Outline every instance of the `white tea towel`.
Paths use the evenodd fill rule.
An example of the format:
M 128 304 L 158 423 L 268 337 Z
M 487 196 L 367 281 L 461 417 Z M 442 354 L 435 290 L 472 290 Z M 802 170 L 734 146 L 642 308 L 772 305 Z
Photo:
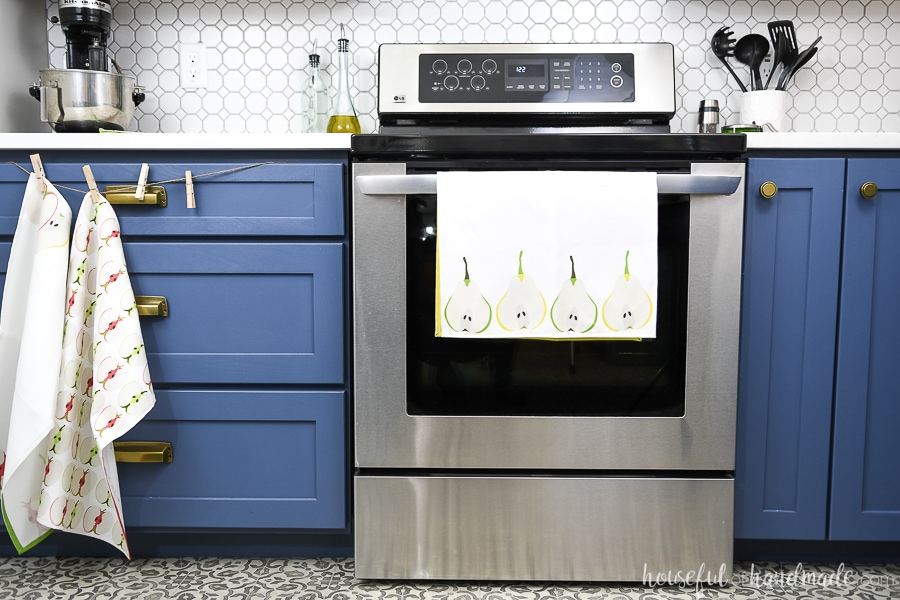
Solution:
M 0 313 L 0 452 L 0 500 L 8 533 L 17 550 L 21 553 L 36 545 L 49 533 L 49 529 L 38 522 L 37 514 L 47 457 L 46 448 L 55 423 L 64 313 L 71 211 L 70 206 L 51 183 L 32 174 L 27 183 L 11 251 Z
M 48 527 L 98 538 L 115 546 L 130 558 L 125 532 L 114 452 L 112 442 L 133 427 L 153 406 L 155 402 L 134 295 L 126 267 L 117 217 L 111 205 L 103 198 L 96 203 L 88 193 L 82 202 L 72 238 L 61 368 L 57 373 L 59 394 L 53 435 L 46 449 L 48 459 L 45 471 L 43 496 L 38 512 L 38 522 Z
M 544 339 L 653 338 L 656 334 L 658 192 L 655 173 L 553 171 L 527 172 L 439 172 L 437 179 L 438 266 L 435 310 L 437 337 L 533 338 Z

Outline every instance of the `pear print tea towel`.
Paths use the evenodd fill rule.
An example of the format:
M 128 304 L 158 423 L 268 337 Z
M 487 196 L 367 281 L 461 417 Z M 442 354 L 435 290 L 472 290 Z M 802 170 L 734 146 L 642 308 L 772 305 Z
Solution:
M 438 259 L 435 302 L 435 332 L 438 337 L 470 337 L 560 339 L 654 338 L 656 334 L 658 192 L 655 173 L 552 171 L 530 172 L 449 172 L 437 174 L 437 231 Z
M 57 189 L 46 180 L 31 174 L 27 184 L 11 249 L 0 314 L 0 504 L 7 530 L 14 545 L 20 553 L 36 545 L 51 531 L 37 520 L 38 505 L 41 498 L 42 478 L 47 460 L 47 444 L 55 424 L 58 378 L 61 353 L 71 209 Z
M 153 407 L 155 402 L 134 295 L 126 267 L 117 217 L 112 207 L 102 196 L 96 203 L 88 193 L 82 203 L 73 232 L 69 266 L 61 366 L 57 372 L 58 396 L 52 435 L 45 450 L 44 488 L 37 519 L 44 526 L 105 540 L 130 557 L 126 540 L 114 451 L 112 442 L 130 429 Z

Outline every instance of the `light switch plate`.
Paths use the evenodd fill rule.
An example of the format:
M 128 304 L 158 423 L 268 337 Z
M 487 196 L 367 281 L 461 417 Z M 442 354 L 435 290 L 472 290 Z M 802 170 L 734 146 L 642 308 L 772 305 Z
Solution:
M 208 87 L 207 56 L 207 49 L 205 44 L 201 43 L 180 43 L 179 62 L 181 87 L 185 89 L 199 89 Z

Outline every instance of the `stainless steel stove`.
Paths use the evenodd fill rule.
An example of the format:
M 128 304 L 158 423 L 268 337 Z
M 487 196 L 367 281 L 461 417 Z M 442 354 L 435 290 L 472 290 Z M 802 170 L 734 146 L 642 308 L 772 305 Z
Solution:
M 732 564 L 732 511 L 744 164 L 745 136 L 667 133 L 675 106 L 673 50 L 669 44 L 593 44 L 585 45 L 385 45 L 380 48 L 379 114 L 383 133 L 353 137 L 353 219 L 355 468 L 355 565 L 357 577 L 383 579 L 584 580 L 643 580 L 648 573 L 706 571 L 729 578 Z M 437 220 L 436 174 L 442 171 L 551 171 L 637 171 L 657 173 L 659 286 L 657 336 L 654 340 L 589 340 L 574 342 L 435 338 L 435 275 Z

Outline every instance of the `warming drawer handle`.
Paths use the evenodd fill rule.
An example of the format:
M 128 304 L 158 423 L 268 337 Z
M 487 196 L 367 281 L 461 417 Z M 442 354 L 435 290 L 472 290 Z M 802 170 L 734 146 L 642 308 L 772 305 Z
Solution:
M 168 442 L 140 441 L 118 441 L 113 443 L 116 461 L 117 463 L 169 463 L 173 461 L 173 455 L 172 444 Z
M 135 197 L 136 186 L 133 185 L 129 186 L 105 186 L 103 194 L 110 204 L 119 204 L 150 205 L 164 207 L 167 205 L 167 195 L 164 187 L 151 185 L 145 187 L 144 197 L 142 201 Z
M 138 316 L 154 316 L 167 317 L 169 313 L 168 305 L 166 297 L 162 296 L 135 296 L 135 301 L 137 308 Z
M 732 176 L 677 174 L 659 173 L 657 177 L 657 186 L 660 194 L 706 194 L 729 195 L 736 191 L 741 181 L 741 176 Z M 437 190 L 437 176 L 429 174 L 417 175 L 359 175 L 354 179 L 361 193 L 371 195 L 435 194 Z

